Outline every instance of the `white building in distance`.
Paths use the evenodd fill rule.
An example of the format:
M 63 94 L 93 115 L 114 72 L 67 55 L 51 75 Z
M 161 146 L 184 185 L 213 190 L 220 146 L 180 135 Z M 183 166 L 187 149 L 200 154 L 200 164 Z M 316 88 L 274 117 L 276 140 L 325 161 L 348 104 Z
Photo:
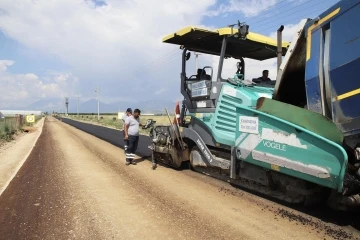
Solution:
M 42 112 L 40 111 L 33 111 L 29 110 L 31 111 L 21 110 L 0 110 L 0 111 L 3 115 L 3 116 L 7 117 L 5 116 L 14 116 L 18 114 L 19 115 L 33 115 L 37 116 L 42 115 Z

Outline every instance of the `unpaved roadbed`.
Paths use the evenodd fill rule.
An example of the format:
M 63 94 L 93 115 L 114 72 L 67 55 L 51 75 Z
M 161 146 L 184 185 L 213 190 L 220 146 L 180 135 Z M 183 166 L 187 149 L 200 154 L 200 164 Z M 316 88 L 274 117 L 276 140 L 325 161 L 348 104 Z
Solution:
M 0 195 L 7 186 L 9 182 L 13 177 L 22 165 L 33 148 L 37 140 L 41 133 L 42 127 L 44 122 L 44 118 L 36 123 L 31 129 L 28 133 L 24 133 L 17 137 L 16 140 L 9 142 L 5 144 L 0 147 Z
M 0 198 L 0 236 L 5 239 L 217 239 L 355 239 L 359 236 L 357 231 L 326 223 L 270 201 L 231 187 L 228 184 L 188 170 L 179 171 L 159 166 L 156 171 L 152 171 L 150 162 L 138 159 L 138 166 L 125 166 L 123 150 L 106 142 L 52 118 L 47 118 L 43 131 L 36 146 L 14 180 Z M 315 223 L 319 221 L 319 225 L 305 224 L 306 219 Z

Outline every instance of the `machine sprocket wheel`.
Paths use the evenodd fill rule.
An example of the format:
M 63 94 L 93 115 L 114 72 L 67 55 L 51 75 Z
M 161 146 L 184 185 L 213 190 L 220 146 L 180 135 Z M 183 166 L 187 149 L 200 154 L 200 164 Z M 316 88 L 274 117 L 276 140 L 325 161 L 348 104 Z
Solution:
M 189 167 L 191 170 L 196 171 L 193 162 L 193 157 L 196 157 L 201 158 L 203 156 L 200 150 L 197 146 L 195 146 L 191 149 L 190 154 L 190 156 Z

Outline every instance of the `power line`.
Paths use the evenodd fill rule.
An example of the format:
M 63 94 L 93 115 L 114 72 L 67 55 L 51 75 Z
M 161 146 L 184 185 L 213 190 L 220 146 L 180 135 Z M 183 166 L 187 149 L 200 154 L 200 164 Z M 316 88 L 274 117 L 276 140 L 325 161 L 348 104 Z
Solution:
M 327 9 L 329 8 L 323 8 L 325 9 L 316 10 L 309 13 L 307 13 L 307 17 L 308 16 L 314 13 L 320 13 L 326 10 Z M 264 28 L 260 28 L 262 29 L 258 30 L 259 32 L 267 29 L 270 28 L 278 26 L 278 24 L 273 24 L 275 25 L 267 26 Z M 290 20 L 295 20 L 300 18 L 301 19 L 305 17 L 306 16 L 302 16 L 302 17 L 291 18 Z
M 147 66 L 140 69 L 133 73 L 134 74 L 136 75 L 146 70 L 146 69 L 150 69 L 154 67 L 156 67 L 160 65 L 162 66 L 162 64 L 174 58 L 175 57 L 179 56 L 179 52 L 177 48 L 176 51 L 177 52 L 172 53 L 174 54 L 169 55 L 165 58 L 157 62 L 157 64 L 150 66 L 152 65 L 147 65 Z
M 176 51 L 177 54 L 178 50 L 179 49 L 175 49 L 163 55 L 157 59 L 147 64 L 145 64 L 143 65 L 147 65 L 141 69 L 147 68 L 155 63 L 164 61 L 164 58 L 169 58 L 173 56 Z M 134 73 L 138 71 L 140 70 L 136 70 L 135 72 L 134 70 Z
M 143 73 L 155 71 L 163 67 L 165 62 L 167 66 L 168 66 L 170 62 L 174 63 L 173 60 L 178 58 L 174 56 L 180 56 L 179 52 L 178 54 L 178 49 L 174 49 L 174 50 L 170 52 L 149 64 L 145 67 L 132 73 L 130 76 L 133 77 L 130 79 L 136 79 L 139 75 Z M 262 27 L 278 21 L 285 17 L 292 15 L 293 15 L 293 13 L 289 13 L 291 14 L 283 15 L 282 18 L 275 19 L 264 24 L 260 24 L 253 29 L 259 29 L 257 28 Z M 295 18 L 291 18 L 290 20 L 297 19 L 301 18 L 305 16 L 309 16 L 311 14 L 319 11 L 319 10 L 317 10 L 310 13 L 307 13 L 301 16 L 296 16 Z M 287 10 L 287 11 L 291 11 L 294 9 L 298 8 L 298 7 L 310 2 L 311 0 L 305 2 Z M 272 8 L 280 3 L 285 1 L 286 0 L 282 0 L 276 4 L 265 9 L 256 14 L 257 15 L 261 12 L 265 11 L 271 8 Z M 324 0 L 311 5 L 303 10 L 311 8 L 317 5 L 325 2 L 325 0 Z M 272 18 L 273 16 L 261 20 L 256 22 L 258 23 L 268 19 Z M 264 30 L 265 30 L 270 27 L 265 27 L 267 28 L 260 28 L 262 32 Z M 279 7 L 278 9 L 284 7 L 289 5 L 284 5 L 286 6 Z M 276 26 L 278 25 L 271 25 L 271 27 Z M 324 11 L 326 8 L 324 10 L 320 10 L 320 12 Z M 252 19 L 252 17 L 248 18 L 246 19 Z
M 256 24 L 264 21 L 265 20 L 269 19 L 275 16 L 277 16 L 275 15 L 277 14 L 273 15 L 269 17 L 261 19 L 260 20 L 253 23 L 251 24 Z M 287 10 L 291 10 L 303 5 L 313 0 L 309 0 L 305 2 L 302 2 L 304 3 L 298 5 L 295 7 L 289 9 Z M 286 5 L 282 6 L 276 9 L 277 10 L 278 10 L 284 7 L 288 6 L 290 5 Z
M 143 71 L 147 68 L 148 68 L 155 63 L 157 63 L 162 62 L 160 63 L 166 62 L 167 59 L 170 58 L 175 55 L 174 53 L 178 54 L 178 49 L 175 49 L 171 51 L 162 56 L 156 60 L 153 61 L 148 64 L 146 64 L 146 66 L 139 70 L 136 70 L 132 73 L 130 74 L 135 74 L 139 72 Z M 246 20 L 252 19 L 258 16 L 259 13 L 266 11 L 287 0 L 282 0 L 271 6 L 251 15 L 252 17 L 245 18 L 248 19 Z M 172 56 L 169 56 L 170 55 Z M 166 57 L 167 56 L 169 57 Z
M 147 72 L 151 69 L 152 70 L 157 69 L 162 66 L 166 63 L 167 64 L 175 59 L 179 58 L 180 55 L 179 52 L 177 52 L 170 56 L 166 59 L 164 59 L 160 62 L 158 62 L 158 64 L 144 68 L 141 69 L 136 72 L 135 72 L 130 75 L 135 76 L 140 76 L 138 75 L 145 73 L 143 72 Z
M 262 11 L 257 12 L 253 12 L 255 13 L 248 15 L 251 17 L 246 17 L 245 20 L 247 21 L 251 19 L 257 18 L 259 14 L 263 12 L 271 9 L 272 8 L 273 8 L 283 2 L 287 1 L 289 0 L 282 0 L 278 2 L 277 3 L 266 8 L 261 10 Z M 283 7 L 278 7 L 281 8 Z M 310 1 L 312 0 L 308 0 Z
M 144 75 L 148 73 L 149 72 L 157 72 L 155 71 L 161 69 L 164 65 L 163 63 L 162 65 L 158 65 L 153 67 L 154 68 L 147 69 L 146 72 L 144 68 L 143 71 L 145 71 L 141 74 L 145 74 Z M 167 61 L 166 62 L 166 66 L 167 66 L 171 65 L 177 61 L 174 60 L 178 60 L 180 56 L 180 55 L 178 52 L 175 57 L 174 55 L 174 58 L 170 59 Z M 130 74 L 129 76 L 129 80 L 137 80 L 135 79 L 139 78 L 139 73 L 135 74 Z M 140 76 L 140 78 L 141 77 L 143 76 Z
M 259 28 L 259 27 L 266 26 L 271 23 L 273 23 L 277 22 L 285 17 L 287 17 L 295 14 L 293 13 L 290 12 L 290 13 L 286 15 L 282 15 L 282 17 L 275 20 L 276 21 L 266 22 L 268 23 L 257 25 L 259 26 L 254 27 L 254 29 L 259 29 Z M 324 0 L 322 1 L 318 1 L 317 3 L 312 5 L 308 7 L 303 9 L 303 10 L 312 8 L 317 5 L 323 3 L 327 1 L 328 0 Z M 320 11 L 319 10 L 315 10 L 317 11 L 314 11 L 310 13 L 307 12 L 306 15 L 308 16 L 313 13 L 316 12 Z M 262 30 L 257 30 L 257 32 L 260 32 L 267 29 L 268 27 L 264 28 L 260 28 L 261 29 Z M 298 16 L 294 16 L 296 17 L 289 19 L 292 20 L 297 19 L 300 17 Z M 304 17 L 302 14 L 301 18 Z M 293 7 L 292 9 L 294 9 Z

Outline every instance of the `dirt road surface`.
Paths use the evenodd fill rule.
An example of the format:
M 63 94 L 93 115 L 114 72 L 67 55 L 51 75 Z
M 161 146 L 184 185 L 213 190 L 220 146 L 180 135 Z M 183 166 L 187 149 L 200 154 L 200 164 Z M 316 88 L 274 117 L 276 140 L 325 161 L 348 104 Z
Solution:
M 16 136 L 14 141 L 8 142 L 2 146 L 0 142 L 0 196 L 8 185 L 10 181 L 25 161 L 33 149 L 34 145 L 38 138 L 41 132 L 44 120 L 43 118 L 36 123 L 34 127 L 26 127 L 32 130 L 27 133 L 23 133 Z
M 0 239 L 359 239 L 359 232 L 355 229 L 338 226 L 315 219 L 278 204 L 234 188 L 225 183 L 189 170 L 178 171 L 164 167 L 158 167 L 156 171 L 151 170 L 150 162 L 139 159 L 138 165 L 124 166 L 124 150 L 48 116 L 45 122 L 42 134 L 29 157 L 12 182 L 0 197 Z

